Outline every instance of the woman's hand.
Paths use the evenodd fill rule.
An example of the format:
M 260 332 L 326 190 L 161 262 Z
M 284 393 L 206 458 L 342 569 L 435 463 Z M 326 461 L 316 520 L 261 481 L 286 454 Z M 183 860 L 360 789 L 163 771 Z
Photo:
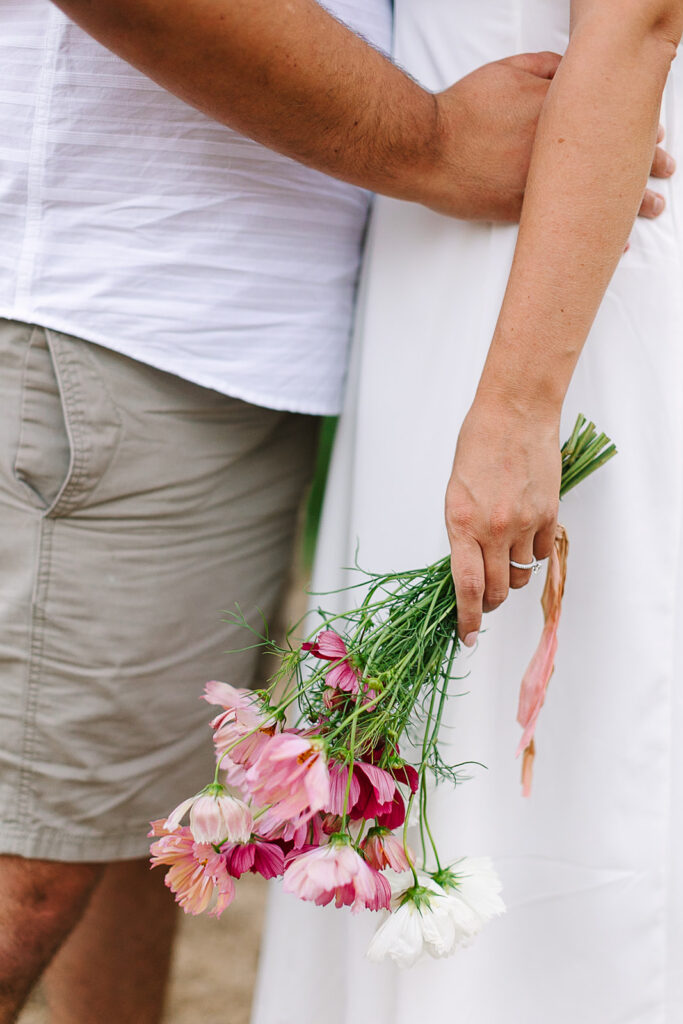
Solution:
M 523 403 L 510 402 L 506 397 L 479 392 L 460 431 L 446 498 L 446 521 L 451 546 L 452 568 L 458 606 L 458 634 L 467 647 L 476 642 L 483 612 L 491 611 L 504 601 L 510 588 L 522 588 L 529 580 L 532 572 L 511 567 L 510 560 L 526 564 L 549 556 L 553 543 L 558 510 L 561 469 L 559 438 L 559 417 L 552 413 L 541 416 Z

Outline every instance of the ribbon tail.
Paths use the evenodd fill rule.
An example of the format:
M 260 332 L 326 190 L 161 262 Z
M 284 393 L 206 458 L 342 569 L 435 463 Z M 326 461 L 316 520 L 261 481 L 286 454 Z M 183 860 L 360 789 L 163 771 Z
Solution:
M 524 731 L 517 752 L 518 757 L 523 751 L 522 777 L 523 795 L 530 796 L 535 752 L 534 739 L 537 722 L 554 668 L 562 600 L 566 579 L 568 548 L 568 539 L 565 529 L 558 523 L 554 544 L 549 560 L 547 574 L 541 602 L 544 614 L 544 627 L 538 646 L 524 675 L 521 686 L 517 719 Z

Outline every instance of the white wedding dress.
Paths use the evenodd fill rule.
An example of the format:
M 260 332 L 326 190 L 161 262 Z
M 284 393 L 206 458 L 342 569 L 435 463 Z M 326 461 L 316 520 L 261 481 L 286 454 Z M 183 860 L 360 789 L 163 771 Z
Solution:
M 473 946 L 448 960 L 424 962 L 407 972 L 363 959 L 378 916 L 303 905 L 274 882 L 253 1024 L 669 1024 L 683 1023 L 683 276 L 683 168 L 671 182 L 656 184 L 667 196 L 668 210 L 657 222 L 638 221 L 586 346 L 565 403 L 564 434 L 582 410 L 617 442 L 619 455 L 565 499 L 560 512 L 570 538 L 569 567 L 556 667 L 538 729 L 534 786 L 531 799 L 523 800 L 514 753 L 521 732 L 515 721 L 519 682 L 540 634 L 542 579 L 535 579 L 486 619 L 477 650 L 459 662 L 468 677 L 449 706 L 451 761 L 480 761 L 488 766 L 455 790 L 444 783 L 431 800 L 431 816 L 445 857 L 491 854 L 502 876 L 508 913 L 489 924 Z M 360 564 L 374 570 L 411 568 L 447 553 L 442 501 L 460 423 L 470 404 L 499 309 L 515 242 L 515 229 L 456 223 L 416 206 L 380 199 L 375 207 L 360 298 L 354 362 L 331 473 L 315 576 L 315 589 L 323 591 L 346 584 L 358 544 Z M 566 48 L 569 4 L 562 0 L 397 0 L 396 59 L 428 87 L 438 90 L 489 60 L 520 51 Z M 683 67 L 677 60 L 661 111 L 669 148 L 678 157 L 683 118 Z

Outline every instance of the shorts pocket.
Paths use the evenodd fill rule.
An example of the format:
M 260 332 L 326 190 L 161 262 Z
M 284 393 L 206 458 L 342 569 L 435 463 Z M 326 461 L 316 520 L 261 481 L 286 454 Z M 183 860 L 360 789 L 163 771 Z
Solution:
M 21 424 L 14 469 L 16 478 L 27 487 L 46 516 L 55 517 L 67 515 L 86 506 L 88 497 L 98 485 L 111 461 L 119 443 L 120 419 L 104 382 L 96 372 L 88 351 L 89 343 L 58 332 L 36 328 L 32 334 L 26 358 L 22 391 Z
M 46 509 L 51 506 L 68 478 L 71 461 L 71 447 L 59 385 L 44 330 L 36 327 L 31 333 L 23 371 L 19 438 L 14 467 L 15 477 L 29 490 L 35 506 Z

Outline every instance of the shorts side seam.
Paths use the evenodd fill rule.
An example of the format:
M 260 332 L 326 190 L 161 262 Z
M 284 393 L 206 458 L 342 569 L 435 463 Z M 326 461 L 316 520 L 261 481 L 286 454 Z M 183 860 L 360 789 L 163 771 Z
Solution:
M 25 701 L 24 728 L 19 780 L 17 791 L 17 821 L 23 821 L 31 804 L 32 792 L 31 782 L 32 774 L 31 767 L 35 754 L 35 737 L 45 626 L 45 610 L 50 578 L 52 539 L 54 524 L 48 520 L 42 519 L 40 526 L 36 576 L 32 599 L 27 680 Z

